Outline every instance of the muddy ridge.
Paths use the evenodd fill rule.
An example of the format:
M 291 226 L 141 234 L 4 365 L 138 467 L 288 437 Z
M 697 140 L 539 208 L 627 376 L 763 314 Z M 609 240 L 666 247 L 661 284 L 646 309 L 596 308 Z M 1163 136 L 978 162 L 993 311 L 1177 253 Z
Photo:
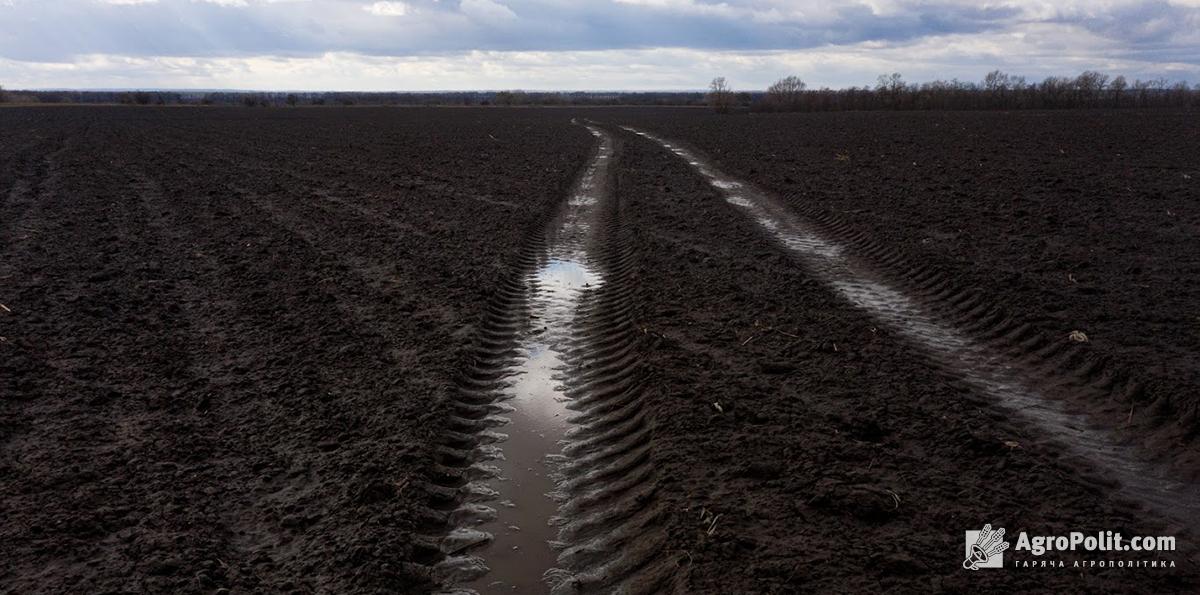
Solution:
M 678 570 L 668 554 L 669 540 L 662 522 L 664 512 L 657 499 L 659 485 L 653 454 L 654 421 L 644 411 L 647 372 L 641 362 L 646 347 L 643 334 L 637 325 L 636 305 L 641 297 L 635 274 L 637 264 L 618 188 L 613 188 L 599 215 L 602 240 L 595 250 L 595 263 L 605 273 L 606 284 L 585 301 L 579 315 L 579 344 L 568 356 L 578 370 L 578 383 L 567 387 L 575 427 L 569 434 L 559 475 L 562 504 L 557 521 L 560 527 L 558 568 L 547 575 L 557 593 L 656 593 L 673 591 Z M 622 140 L 612 134 L 621 156 Z
M 1123 385 L 1116 399 L 1086 399 L 1073 406 L 1128 429 L 1131 442 L 1146 442 L 1150 450 L 1191 451 L 1184 471 L 1195 479 L 1200 418 L 1196 388 L 1200 383 L 1200 328 L 1194 324 L 1194 305 L 1200 297 L 1200 245 L 1195 232 L 1200 221 L 1200 170 L 1191 155 L 1196 152 L 1197 122 L 1187 111 L 974 112 L 790 114 L 726 118 L 683 110 L 627 110 L 610 116 L 616 121 L 637 125 L 698 148 L 726 171 L 765 188 L 800 212 L 836 217 L 846 236 L 863 234 L 917 266 L 933 265 L 965 290 L 979 289 L 1038 327 L 1056 344 L 1075 329 L 1084 332 L 1090 341 L 1069 346 L 1101 360 Z
M 1130 450 L 1115 429 L 1102 426 L 1105 420 L 1067 411 L 1049 391 L 1075 391 L 1074 399 L 1102 399 L 1111 392 L 1126 393 L 1138 389 L 1127 380 L 1114 381 L 1115 375 L 1094 358 L 1073 347 L 1069 336 L 1052 340 L 1023 321 L 1008 314 L 981 293 L 960 289 L 934 271 L 906 269 L 921 291 L 909 296 L 888 283 L 876 264 L 849 257 L 844 243 L 791 211 L 788 206 L 745 182 L 736 180 L 712 166 L 704 156 L 650 133 L 626 126 L 628 131 L 654 142 L 682 158 L 724 195 L 725 199 L 756 221 L 762 229 L 800 257 L 801 262 L 845 299 L 897 331 L 996 406 L 1024 419 L 1057 445 L 1115 481 L 1117 493 L 1150 508 L 1178 530 L 1200 530 L 1200 489 L 1175 465 L 1163 464 L 1163 456 Z M 885 268 L 904 264 L 897 252 L 875 242 L 867 250 Z M 865 241 L 862 233 L 853 240 Z
M 665 555 L 675 563 L 681 592 L 724 592 L 732 588 L 767 593 L 882 590 L 915 593 L 1001 589 L 1115 592 L 1179 591 L 1194 588 L 1197 570 L 1186 562 L 1196 549 L 1181 536 L 1181 553 L 1150 556 L 1181 561 L 1181 568 L 1143 574 L 1128 571 L 963 573 L 961 527 L 978 526 L 983 519 L 1016 531 L 1060 531 L 1118 527 L 1129 535 L 1168 532 L 1159 515 L 1138 509 L 1113 493 L 1112 483 L 1039 441 L 1046 437 L 1016 417 L 977 398 L 973 389 L 932 362 L 910 339 L 873 319 L 797 262 L 794 254 L 684 161 L 653 143 L 630 136 L 620 190 L 638 259 L 639 319 L 649 342 L 644 361 L 650 375 L 644 406 L 655 427 L 653 456 L 659 473 L 664 528 L 672 542 Z
M 426 503 L 451 395 L 489 298 L 512 273 L 515 252 L 569 191 L 592 146 L 592 136 L 560 114 L 496 112 L 472 119 L 441 111 L 340 110 L 253 114 L 241 110 L 29 109 L 0 110 L 13 147 L 30 147 L 28 155 L 0 162 L 0 188 L 15 180 L 21 188 L 0 217 L 0 301 L 12 311 L 0 313 L 0 515 L 4 516 L 0 591 L 239 591 L 428 592 L 427 563 L 440 557 L 419 539 L 441 520 Z
M 721 117 L 696 109 L 162 109 L 151 107 L 0 108 L 0 443 L 0 592 L 219 592 L 452 593 L 501 591 L 569 593 L 1022 592 L 1195 592 L 1200 582 L 1194 537 L 1176 517 L 1188 507 L 1122 493 L 1122 481 L 1086 454 L 1094 428 L 1074 416 L 1116 421 L 1115 464 L 1129 452 L 1169 453 L 1186 484 L 1191 441 L 1153 431 L 1166 420 L 1184 422 L 1193 389 L 1165 399 L 1160 376 L 1194 389 L 1194 238 L 1192 119 L 1174 113 L 804 114 Z M 962 532 L 985 524 L 1042 535 L 1073 531 L 1178 536 L 1180 550 L 1136 556 L 1179 567 L 965 571 Z M 1017 414 L 999 405 L 1015 387 L 1062 405 L 1066 430 L 1056 437 L 1025 416 L 1043 413 L 1037 401 Z M 660 145 L 620 130 L 621 124 L 673 139 L 724 175 L 713 179 Z M 1075 327 L 1088 333 L 1087 344 L 1065 340 Z M 1005 564 L 1034 558 L 1010 549 Z
M 648 429 L 640 410 L 641 373 L 636 363 L 635 338 L 629 311 L 631 289 L 625 283 L 630 261 L 622 246 L 619 213 L 611 187 L 619 151 L 613 136 L 589 125 L 598 146 L 573 191 L 525 251 L 521 264 L 528 272 L 509 285 L 488 310 L 477 358 L 456 398 L 455 433 L 443 450 L 442 484 L 458 505 L 447 513 L 448 533 L 438 541 L 445 558 L 433 567 L 433 576 L 450 590 L 476 592 L 607 592 L 619 588 L 631 592 L 654 592 L 669 578 L 660 564 L 652 571 L 645 568 L 662 545 L 661 540 L 644 540 L 654 523 L 654 473 L 648 462 Z

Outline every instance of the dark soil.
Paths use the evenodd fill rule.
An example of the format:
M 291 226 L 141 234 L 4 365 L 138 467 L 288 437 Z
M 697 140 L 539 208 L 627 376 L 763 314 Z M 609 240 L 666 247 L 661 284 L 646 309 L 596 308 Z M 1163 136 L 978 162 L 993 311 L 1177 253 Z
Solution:
M 1200 121 L 1193 112 L 1123 111 L 754 114 L 723 117 L 706 110 L 614 110 L 612 120 L 636 124 L 700 149 L 728 173 L 748 180 L 800 206 L 823 208 L 906 253 L 913 262 L 934 264 L 968 286 L 994 297 L 1011 312 L 1058 338 L 1080 329 L 1090 338 L 1087 348 L 1145 385 L 1122 409 L 1135 408 L 1130 425 L 1161 433 L 1160 448 L 1185 448 L 1200 434 L 1200 315 Z
M 456 388 L 473 365 L 486 307 L 519 276 L 531 242 L 572 187 L 595 142 L 570 116 L 634 123 L 695 145 L 729 171 L 794 200 L 822 204 L 1050 328 L 1087 331 L 1091 348 L 1144 375 L 1153 396 L 1169 390 L 1174 413 L 1186 412 L 1197 387 L 1197 284 L 1196 123 L 1179 114 L 842 114 L 716 117 L 700 110 L 0 108 L 0 396 L 0 592 L 428 592 L 438 507 L 454 507 L 436 487 Z M 1032 590 L 1078 592 L 1187 592 L 1199 589 L 1194 536 L 1180 534 L 1177 569 L 963 571 L 963 532 L 991 522 L 1013 533 L 1111 530 L 1138 536 L 1167 532 L 1153 517 L 1114 497 L 1102 471 L 1078 466 L 827 289 L 682 162 L 650 142 L 622 133 L 610 250 L 623 287 L 606 287 L 630 309 L 640 335 L 639 374 L 646 372 L 642 409 L 651 425 L 653 536 L 665 533 L 679 593 Z
M 396 591 L 421 584 L 404 563 L 412 558 L 416 511 L 427 499 L 421 488 L 446 411 L 443 397 L 450 389 L 490 294 L 504 278 L 529 230 L 566 193 L 591 147 L 591 136 L 560 112 L 420 110 L 0 109 L 0 199 L 0 304 L 0 382 L 0 592 L 216 591 Z
M 959 592 L 986 590 L 1113 592 L 1193 590 L 1197 570 L 1187 563 L 1173 571 L 1077 571 L 1017 569 L 972 573 L 961 568 L 963 531 L 990 522 L 1010 531 L 1057 532 L 1119 528 L 1128 535 L 1161 532 L 1152 518 L 1104 495 L 1105 480 L 1034 445 L 1040 439 L 1009 423 L 955 382 L 942 377 L 901 339 L 873 326 L 870 319 L 807 275 L 786 250 L 770 242 L 757 225 L 725 201 L 681 160 L 648 141 L 627 137 L 619 192 L 639 259 L 643 325 L 655 339 L 644 362 L 657 373 L 645 398 L 656 424 L 654 449 L 669 526 L 682 579 L 680 592 Z M 705 510 L 721 515 L 711 536 L 701 518 Z M 1009 559 L 1032 559 L 1026 554 L 1009 552 Z

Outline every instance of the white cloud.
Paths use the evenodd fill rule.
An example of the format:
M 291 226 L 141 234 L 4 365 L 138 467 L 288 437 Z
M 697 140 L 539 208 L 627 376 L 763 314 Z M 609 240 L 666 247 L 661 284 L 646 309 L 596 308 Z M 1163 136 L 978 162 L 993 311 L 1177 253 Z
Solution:
M 696 14 L 727 16 L 734 16 L 742 12 L 725 2 L 713 3 L 698 2 L 694 0 L 613 0 L 618 4 L 637 6 L 642 6 L 654 9 Z
M 673 13 L 716 17 L 730 19 L 747 20 L 757 23 L 803 23 L 809 26 L 830 22 L 838 16 L 839 9 L 860 5 L 870 7 L 872 14 L 880 14 L 884 9 L 880 2 L 866 0 L 839 2 L 830 2 L 819 0 L 759 0 L 736 2 L 715 2 L 700 0 L 612 0 L 615 4 L 642 7 L 647 9 Z
M 762 89 L 783 75 L 798 74 L 814 88 L 873 84 L 879 73 L 899 71 L 911 82 L 941 79 L 977 80 L 994 67 L 1037 81 L 1048 75 L 1074 74 L 1088 67 L 1136 78 L 1200 79 L 1200 66 L 1193 62 L 1156 62 L 1118 56 L 1116 43 L 1079 27 L 1032 23 L 1015 30 L 991 34 L 957 34 L 929 37 L 906 43 L 865 42 L 804 50 L 714 51 L 680 48 L 584 51 L 478 51 L 428 56 L 384 57 L 334 51 L 313 57 L 178 58 L 87 55 L 70 62 L 21 62 L 0 58 L 0 78 L 9 88 L 129 88 L 134 87 L 394 91 L 497 89 L 561 90 L 700 90 L 714 76 L 725 75 L 736 89 Z
M 486 22 L 491 21 L 506 21 L 513 20 L 517 18 L 516 14 L 507 6 L 493 0 L 462 0 L 460 6 L 460 10 L 468 16 L 477 20 Z
M 812 87 L 872 84 L 879 73 L 898 71 L 914 82 L 939 78 L 977 79 L 994 67 L 1033 79 L 1091 69 L 1146 78 L 1162 76 L 1200 81 L 1200 0 L 849 0 L 837 3 L 815 0 L 517 0 L 156 0 L 0 0 L 0 22 L 20 25 L 0 29 L 0 82 L 11 87 L 206 87 L 366 90 L 503 88 L 556 89 L 696 89 L 716 75 L 725 75 L 740 88 L 761 88 L 785 74 L 800 74 Z M 137 3 L 153 8 L 120 10 L 107 5 Z M 280 8 L 278 2 L 304 2 Z
M 410 9 L 409 5 L 400 1 L 391 0 L 387 1 L 378 1 L 363 7 L 369 13 L 379 16 L 403 16 L 409 13 Z
M 311 0 L 190 0 L 194 3 L 205 3 L 233 7 L 246 7 L 255 4 L 269 4 L 292 3 L 308 2 Z M 146 1 L 157 2 L 160 0 L 132 0 L 136 2 Z

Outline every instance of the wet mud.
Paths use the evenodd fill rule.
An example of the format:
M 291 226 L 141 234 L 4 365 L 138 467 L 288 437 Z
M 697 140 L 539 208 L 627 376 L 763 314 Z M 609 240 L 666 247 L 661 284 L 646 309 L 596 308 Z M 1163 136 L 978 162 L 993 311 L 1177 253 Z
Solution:
M 613 137 L 592 128 L 597 147 L 576 186 L 536 242 L 533 270 L 521 281 L 523 298 L 503 303 L 510 311 L 499 314 L 487 332 L 510 335 L 514 346 L 502 356 L 480 362 L 495 379 L 490 385 L 464 393 L 463 408 L 486 415 L 478 420 L 493 429 L 485 433 L 471 456 L 470 471 L 473 479 L 460 489 L 468 496 L 463 506 L 450 515 L 460 525 L 450 531 L 442 548 L 451 556 L 440 564 L 448 585 L 481 593 L 549 592 L 542 575 L 556 567 L 558 528 L 551 520 L 556 519 L 560 500 L 557 469 L 567 458 L 562 451 L 572 424 L 567 387 L 580 384 L 579 367 L 573 360 L 587 355 L 579 334 L 584 329 L 578 317 L 584 303 L 604 285 L 605 277 L 594 253 L 599 243 L 601 213 L 611 196 L 609 184 L 615 153 Z M 487 406 L 474 404 L 473 398 L 488 399 Z
M 1081 355 L 1172 352 L 1171 370 L 1188 370 L 1189 334 L 1152 346 L 1166 326 L 1135 315 L 1129 291 L 1104 293 L 1103 304 L 1119 306 L 1084 345 L 1062 341 L 1071 312 L 1093 312 L 1088 292 L 1056 314 L 1025 306 L 1045 284 L 1037 267 L 1001 288 L 951 262 L 911 264 L 906 233 L 936 238 L 986 268 L 1004 260 L 983 219 L 953 223 L 976 235 L 997 257 L 928 231 L 970 209 L 894 207 L 895 230 L 843 210 L 805 210 L 784 145 L 814 160 L 807 180 L 849 201 L 857 184 L 818 165 L 804 138 L 763 131 L 760 143 L 711 132 L 729 123 L 699 110 L 312 109 L 0 109 L 0 432 L 0 590 L 18 592 L 402 592 L 705 593 L 1057 591 L 1195 592 L 1194 540 L 1177 519 L 1104 468 L 1092 423 L 1077 424 L 1081 403 L 1112 403 L 1127 439 L 1177 402 L 1142 403 L 1135 377 Z M 962 532 L 987 522 L 1015 533 L 1114 530 L 1130 535 L 1179 534 L 1177 569 L 964 572 Z M 927 144 L 962 137 L 958 127 L 911 134 L 912 114 L 825 114 L 816 119 L 842 132 L 850 119 Z M 686 160 L 645 139 L 598 122 L 624 123 L 703 147 Z M 1129 243 L 1119 234 L 1094 241 L 1093 271 L 1131 280 L 1107 245 Z M 1156 284 L 1149 295 L 1187 297 L 1187 289 Z M 1141 126 L 1137 116 L 1113 115 L 1108 126 Z M 1046 213 L 1067 221 L 1065 206 L 1046 199 Z M 870 164 L 856 145 L 848 148 L 855 168 Z M 1162 265 L 1145 260 L 1146 272 L 1161 280 Z M 1172 273 L 1188 278 L 1186 253 Z M 1005 184 L 985 175 L 982 193 Z M 1163 322 L 1179 310 L 1166 299 Z
M 1067 413 L 1060 402 L 1043 395 L 1034 384 L 1045 380 L 1036 377 L 1024 362 L 969 336 L 933 309 L 885 281 L 878 268 L 849 255 L 847 247 L 790 210 L 788 206 L 751 185 L 719 171 L 704 157 L 645 131 L 627 127 L 628 131 L 655 142 L 687 162 L 731 203 L 753 219 L 768 234 L 800 256 L 805 266 L 845 299 L 903 335 L 939 362 L 949 373 L 957 375 L 996 404 L 1024 420 L 1071 452 L 1118 482 L 1117 493 L 1148 506 L 1153 512 L 1189 530 L 1200 529 L 1200 487 L 1177 479 L 1179 472 L 1121 442 L 1121 438 L 1083 415 Z M 966 307 L 987 312 L 992 308 L 978 297 Z

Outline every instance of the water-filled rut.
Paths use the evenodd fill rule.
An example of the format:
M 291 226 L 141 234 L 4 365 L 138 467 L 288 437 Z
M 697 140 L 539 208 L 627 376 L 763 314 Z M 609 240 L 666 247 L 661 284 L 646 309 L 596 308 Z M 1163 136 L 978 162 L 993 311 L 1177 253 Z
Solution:
M 892 284 L 871 264 L 848 254 L 847 246 L 764 192 L 723 173 L 695 152 L 645 131 L 625 126 L 628 131 L 657 143 L 686 161 L 733 205 L 756 221 L 768 234 L 799 256 L 803 264 L 837 293 L 929 354 L 944 369 L 968 384 L 981 395 L 1057 440 L 1067 451 L 1087 461 L 1117 482 L 1118 494 L 1150 507 L 1167 521 L 1194 530 L 1200 517 L 1200 500 L 1195 486 L 1174 480 L 1169 473 L 1129 447 L 1110 432 L 1094 426 L 1086 417 L 1066 411 L 1059 401 L 1048 397 L 1026 376 L 1019 361 L 975 338 L 956 318 Z M 989 306 L 976 297 L 972 301 L 954 305 L 953 311 L 989 312 Z
M 630 544 L 654 524 L 653 473 L 648 461 L 647 425 L 641 414 L 640 374 L 633 351 L 637 338 L 629 318 L 628 257 L 623 253 L 617 205 L 610 186 L 618 142 L 600 128 L 587 127 L 597 141 L 596 150 L 570 194 L 532 244 L 521 280 L 513 282 L 491 311 L 482 333 L 477 367 L 468 373 L 458 400 L 461 418 L 454 424 L 459 443 L 447 448 L 456 466 L 445 471 L 455 489 L 455 507 L 448 515 L 449 530 L 439 545 L 445 557 L 436 569 L 440 581 L 453 592 L 493 593 L 609 590 L 620 584 L 660 584 L 664 574 L 646 580 L 642 575 L 657 551 L 654 540 Z

